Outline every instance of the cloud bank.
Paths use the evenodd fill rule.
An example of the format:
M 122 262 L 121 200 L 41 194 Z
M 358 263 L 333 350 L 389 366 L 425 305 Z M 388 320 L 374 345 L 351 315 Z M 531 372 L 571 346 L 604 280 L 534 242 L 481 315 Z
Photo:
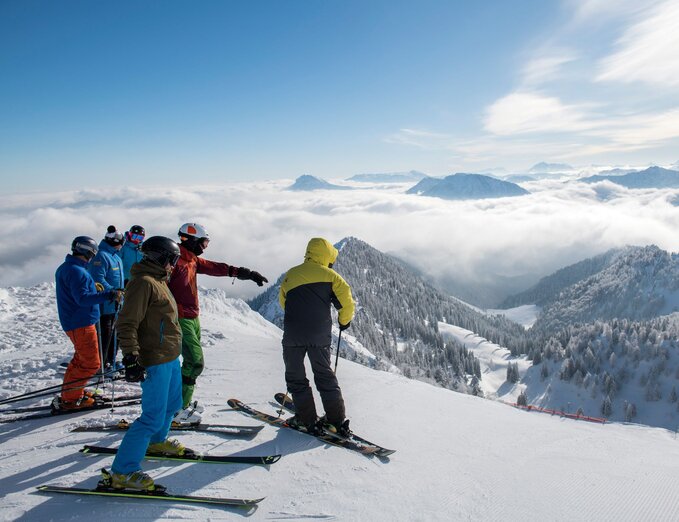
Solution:
M 273 282 L 282 272 L 301 262 L 308 239 L 320 235 L 334 242 L 348 236 L 356 236 L 383 251 L 395 254 L 435 279 L 462 281 L 467 285 L 492 285 L 497 279 L 519 277 L 535 279 L 568 264 L 617 246 L 656 244 L 664 249 L 676 250 L 679 210 L 670 203 L 677 197 L 677 191 L 632 191 L 607 182 L 593 185 L 544 181 L 523 185 L 534 193 L 523 197 L 473 201 L 449 201 L 404 194 L 407 185 L 390 188 L 360 188 L 350 191 L 324 191 L 301 193 L 282 191 L 291 181 L 282 181 L 209 187 L 100 190 L 2 197 L 0 203 L 6 233 L 0 238 L 0 287 L 29 285 L 52 280 L 54 272 L 69 249 L 73 236 L 85 234 L 99 240 L 110 223 L 124 230 L 133 224 L 145 225 L 148 235 L 166 235 L 175 239 L 179 226 L 186 221 L 197 221 L 208 227 L 212 240 L 204 258 L 259 270 Z M 223 288 L 231 295 L 249 299 L 260 291 L 253 283 L 201 276 L 200 285 Z

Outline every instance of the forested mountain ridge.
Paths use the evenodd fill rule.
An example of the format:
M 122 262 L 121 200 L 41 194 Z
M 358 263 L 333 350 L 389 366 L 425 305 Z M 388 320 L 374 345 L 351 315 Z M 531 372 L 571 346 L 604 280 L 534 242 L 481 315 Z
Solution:
M 643 247 L 628 247 L 611 257 L 607 266 L 603 266 L 602 270 L 567 287 L 550 299 L 544 307 L 535 325 L 536 329 L 549 331 L 559 327 L 577 323 L 588 323 L 598 320 L 626 319 L 633 320 L 645 320 L 679 311 L 679 256 L 666 252 L 655 245 Z
M 539 306 L 546 306 L 558 298 L 560 293 L 568 287 L 599 272 L 610 264 L 622 251 L 621 249 L 612 249 L 604 253 L 562 268 L 551 274 L 542 278 L 537 284 L 527 290 L 509 297 L 499 305 L 499 308 L 512 308 L 527 304 L 535 304 Z

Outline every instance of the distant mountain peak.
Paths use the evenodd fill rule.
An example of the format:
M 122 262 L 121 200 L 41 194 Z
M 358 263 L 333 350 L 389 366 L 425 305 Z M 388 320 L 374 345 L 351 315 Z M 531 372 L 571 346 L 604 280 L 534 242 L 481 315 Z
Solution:
M 603 175 L 601 174 L 580 179 L 580 181 L 587 183 L 594 183 L 604 181 L 608 181 L 632 189 L 657 188 L 679 188 L 679 171 L 667 169 L 657 166 L 652 166 L 644 170 L 632 172 L 620 175 Z
M 405 193 L 453 200 L 480 199 L 519 196 L 529 194 L 528 191 L 513 183 L 485 175 L 468 173 L 458 173 L 442 178 L 425 178 Z
M 541 162 L 536 164 L 528 170 L 531 173 L 554 173 L 573 170 L 573 167 L 571 165 L 559 163 L 553 163 Z
M 406 172 L 384 173 L 370 173 L 358 174 L 348 178 L 348 181 L 380 183 L 395 183 L 416 182 L 429 176 L 421 172 L 412 170 Z
M 298 191 L 329 190 L 349 190 L 352 188 L 332 184 L 320 178 L 310 175 L 302 175 L 296 179 L 294 183 L 285 190 Z

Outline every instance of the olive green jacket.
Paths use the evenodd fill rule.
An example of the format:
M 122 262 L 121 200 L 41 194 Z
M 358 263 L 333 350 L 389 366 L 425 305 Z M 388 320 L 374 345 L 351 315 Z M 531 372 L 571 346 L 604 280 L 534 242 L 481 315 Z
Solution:
M 143 260 L 131 267 L 131 278 L 126 287 L 124 302 L 117 321 L 117 336 L 123 355 L 138 353 L 140 365 L 147 367 L 172 361 L 180 355 L 182 335 L 178 320 L 177 305 L 167 285 L 167 273 L 162 267 L 148 260 Z

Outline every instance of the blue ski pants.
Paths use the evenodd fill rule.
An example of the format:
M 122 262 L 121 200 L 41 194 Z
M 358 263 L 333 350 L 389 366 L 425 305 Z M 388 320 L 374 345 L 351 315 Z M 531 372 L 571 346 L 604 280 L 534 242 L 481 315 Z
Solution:
M 162 442 L 166 439 L 174 416 L 182 407 L 182 381 L 180 364 L 178 358 L 170 362 L 152 366 L 146 368 L 146 378 L 141 384 L 142 390 L 141 415 L 132 423 L 124 437 L 111 468 L 112 472 L 127 474 L 141 469 L 141 463 L 150 443 Z

